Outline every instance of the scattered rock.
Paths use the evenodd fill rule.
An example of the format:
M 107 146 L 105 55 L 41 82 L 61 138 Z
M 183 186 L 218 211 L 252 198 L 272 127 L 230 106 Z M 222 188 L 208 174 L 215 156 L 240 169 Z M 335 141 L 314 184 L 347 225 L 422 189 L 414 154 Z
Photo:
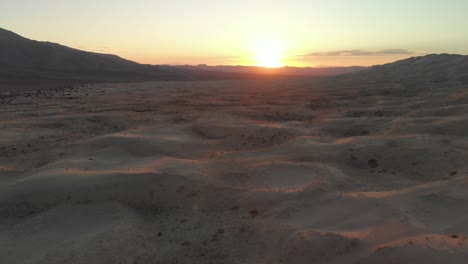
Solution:
M 188 193 L 186 197 L 188 198 L 192 198 L 197 196 L 200 192 L 198 191 L 190 191 L 192 192 Z
M 259 213 L 259 211 L 257 210 L 253 210 L 249 212 L 249 213 L 251 217 L 251 218 L 255 218 Z
M 383 117 L 384 115 L 385 114 L 381 111 L 377 111 L 373 114 L 378 117 Z
M 372 168 L 377 168 L 379 165 L 378 161 L 374 159 L 370 159 L 368 162 L 368 165 Z

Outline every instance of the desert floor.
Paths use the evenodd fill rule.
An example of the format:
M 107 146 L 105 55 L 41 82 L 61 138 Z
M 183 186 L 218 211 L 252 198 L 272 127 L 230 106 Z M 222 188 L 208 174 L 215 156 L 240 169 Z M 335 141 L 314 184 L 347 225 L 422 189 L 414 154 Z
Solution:
M 0 264 L 55 263 L 238 263 L 242 264 L 299 263 L 466 263 L 468 254 L 468 88 L 450 85 L 424 85 L 409 87 L 393 83 L 351 82 L 335 82 L 324 79 L 273 79 L 242 81 L 164 82 L 90 85 L 58 91 L 3 93 L 0 99 Z

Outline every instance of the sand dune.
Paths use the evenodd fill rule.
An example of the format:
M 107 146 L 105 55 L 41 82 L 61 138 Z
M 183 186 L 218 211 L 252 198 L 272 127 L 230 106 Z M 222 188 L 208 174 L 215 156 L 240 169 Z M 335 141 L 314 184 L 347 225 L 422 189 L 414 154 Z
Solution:
M 355 76 L 359 76 L 363 80 L 383 80 L 397 84 L 404 84 L 412 88 L 421 87 L 422 83 L 446 84 L 461 83 L 464 85 L 468 85 L 468 56 L 464 55 L 450 54 L 430 54 L 430 55 L 414 57 L 387 64 L 374 66 L 363 70 Z
M 403 89 L 392 82 L 379 84 L 337 80 L 272 79 L 247 81 L 163 82 L 85 86 L 62 91 L 30 92 L 5 94 L 1 97 L 0 162 L 0 263 L 266 263 L 465 263 L 468 258 L 468 184 L 467 177 L 468 141 L 468 97 L 464 85 L 439 85 L 430 82 L 413 89 Z

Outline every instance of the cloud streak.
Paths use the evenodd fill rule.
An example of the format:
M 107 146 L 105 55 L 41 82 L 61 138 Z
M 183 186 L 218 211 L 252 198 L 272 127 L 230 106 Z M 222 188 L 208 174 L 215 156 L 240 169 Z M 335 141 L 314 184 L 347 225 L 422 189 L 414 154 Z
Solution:
M 410 50 L 404 49 L 384 49 L 382 50 L 373 51 L 367 50 L 342 50 L 336 51 L 320 52 L 306 53 L 308 54 L 299 55 L 299 57 L 326 57 L 347 56 L 353 57 L 370 56 L 378 56 L 401 55 L 413 55 L 418 54 L 415 52 Z

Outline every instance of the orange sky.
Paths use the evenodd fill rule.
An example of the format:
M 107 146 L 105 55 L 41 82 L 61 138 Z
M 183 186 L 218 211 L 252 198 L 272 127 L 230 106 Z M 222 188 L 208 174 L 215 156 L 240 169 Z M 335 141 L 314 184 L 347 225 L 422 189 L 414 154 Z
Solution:
M 82 0 L 78 1 L 60 0 L 2 0 L 0 26 L 32 39 L 50 41 L 85 50 L 113 54 L 143 63 L 154 64 L 264 65 L 317 66 L 339 66 L 380 64 L 418 55 L 433 53 L 468 53 L 468 32 L 465 27 L 468 23 L 468 0 L 411 0 L 359 0 L 314 0 L 266 1 L 176 0 L 172 1 L 154 0 Z

